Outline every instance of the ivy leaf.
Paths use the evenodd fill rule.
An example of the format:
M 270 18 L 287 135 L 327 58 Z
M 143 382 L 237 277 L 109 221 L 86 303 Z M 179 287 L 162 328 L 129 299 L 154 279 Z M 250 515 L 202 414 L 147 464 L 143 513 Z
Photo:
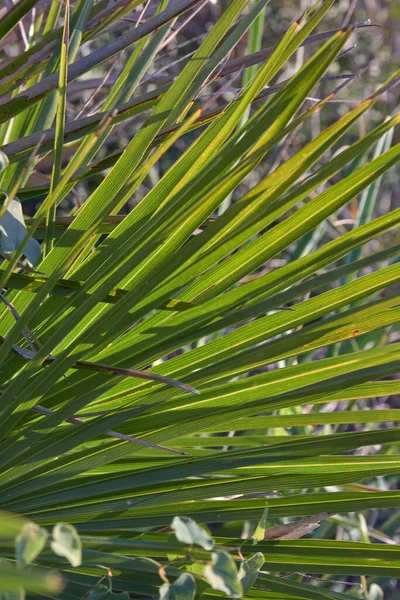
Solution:
M 21 532 L 16 539 L 16 546 L 15 550 L 17 565 L 20 569 L 29 564 L 31 564 L 44 548 L 48 537 L 48 531 L 32 522 L 28 522 L 23 525 Z
M 266 528 L 266 522 L 268 514 L 269 507 L 267 502 L 263 512 L 263 513 L 254 533 L 252 537 L 253 537 L 253 542 L 254 544 L 264 539 L 264 536 Z
M 56 555 L 65 557 L 74 568 L 80 565 L 82 561 L 82 544 L 76 529 L 72 525 L 65 523 L 57 523 L 53 529 L 53 540 L 51 543 L 51 548 Z
M 5 253 L 10 254 L 18 248 L 24 239 L 27 232 L 22 210 L 21 202 L 16 198 L 12 198 L 8 205 L 6 210 L 0 221 L 1 245 L 1 250 Z M 31 266 L 33 266 L 38 262 L 41 251 L 40 245 L 34 238 L 29 239 L 24 248 L 24 254 Z M 8 198 L 8 194 L 3 191 L 2 193 Z
M 214 546 L 214 541 L 205 530 L 201 527 L 193 520 L 187 517 L 174 517 L 171 526 L 179 542 L 190 545 L 196 544 L 207 550 L 211 550 Z
M 247 594 L 248 592 L 254 584 L 265 561 L 264 555 L 262 553 L 258 552 L 250 558 L 242 563 L 239 572 L 239 578 L 241 582 L 243 589 L 244 594 Z
M 173 584 L 166 583 L 161 586 L 159 592 L 159 596 L 160 600 L 194 600 L 196 589 L 196 583 L 194 577 L 189 573 L 183 572 Z
M 235 562 L 228 552 L 221 550 L 212 553 L 212 561 L 211 565 L 207 565 L 204 570 L 204 574 L 213 589 L 224 592 L 228 595 L 234 598 L 241 598 L 243 595 L 243 589 Z

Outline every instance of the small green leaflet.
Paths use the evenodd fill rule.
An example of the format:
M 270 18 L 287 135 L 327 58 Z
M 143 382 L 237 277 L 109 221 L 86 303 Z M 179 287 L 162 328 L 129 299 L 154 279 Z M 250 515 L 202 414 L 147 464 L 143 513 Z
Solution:
M 243 593 L 247 594 L 248 592 L 254 584 L 265 561 L 264 555 L 262 553 L 258 552 L 251 557 L 247 560 L 242 562 L 239 571 L 239 578 L 241 582 L 243 589 Z
M 176 580 L 173 584 L 164 583 L 160 588 L 159 595 L 160 600 L 194 600 L 196 589 L 196 585 L 194 577 L 191 574 L 183 572 Z
M 7 168 L 9 164 L 9 160 L 7 155 L 4 152 L 0 151 L 0 171 L 2 171 Z
M 211 550 L 214 546 L 214 541 L 203 528 L 198 525 L 195 521 L 187 517 L 179 517 L 175 516 L 171 524 L 171 527 L 174 531 L 179 542 L 190 545 L 196 544 L 207 550 Z
M 3 191 L 1 193 L 6 196 L 7 207 L 5 212 L 0 221 L 1 245 L 1 250 L 5 253 L 10 254 L 19 248 L 27 233 L 27 229 L 24 220 L 21 203 L 17 198 L 13 198 L 8 202 L 9 195 Z M 41 251 L 40 245 L 35 239 L 30 238 L 27 242 L 24 248 L 24 254 L 31 266 L 33 266 L 38 262 Z
M 222 550 L 218 550 L 212 553 L 212 563 L 204 568 L 204 574 L 213 589 L 224 592 L 226 594 L 235 598 L 241 598 L 243 595 L 243 588 L 235 562 L 228 552 Z
M 368 590 L 368 600 L 384 600 L 384 593 L 382 589 L 379 585 L 375 583 L 371 583 Z
M 21 532 L 16 539 L 16 546 L 15 551 L 17 564 L 20 569 L 27 565 L 31 564 L 43 549 L 46 543 L 48 536 L 48 531 L 32 522 L 28 522 L 23 525 Z
M 51 548 L 56 555 L 65 557 L 74 568 L 80 565 L 82 561 L 82 544 L 76 529 L 72 525 L 65 523 L 57 523 L 53 529 L 53 539 L 51 543 Z

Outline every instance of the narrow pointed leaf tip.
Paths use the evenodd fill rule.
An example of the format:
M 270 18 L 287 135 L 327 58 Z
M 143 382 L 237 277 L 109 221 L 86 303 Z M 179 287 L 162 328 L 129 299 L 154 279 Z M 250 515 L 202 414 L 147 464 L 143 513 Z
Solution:
M 194 600 L 196 589 L 196 583 L 194 577 L 189 573 L 182 573 L 173 584 L 166 583 L 161 586 L 159 592 L 159 596 L 160 600 Z
M 252 537 L 253 537 L 253 543 L 256 544 L 258 540 L 259 541 L 263 540 L 266 528 L 266 522 L 268 515 L 269 507 L 267 502 L 263 512 L 263 513 L 259 522 L 256 528 Z
M 221 550 L 212 553 L 212 560 L 211 564 L 206 566 L 204 570 L 204 574 L 213 589 L 224 592 L 226 594 L 234 598 L 241 598 L 243 595 L 243 588 L 235 562 L 228 552 Z
M 181 517 L 175 516 L 171 524 L 171 527 L 174 531 L 179 542 L 190 545 L 196 544 L 207 550 L 211 550 L 214 546 L 214 541 L 203 528 L 198 525 L 195 521 L 187 517 Z
M 82 564 L 82 546 L 80 538 L 75 528 L 71 525 L 67 523 L 57 523 L 53 529 L 53 539 L 51 543 L 51 548 L 55 554 L 66 558 L 74 568 Z
M 1 246 L 1 250 L 5 253 L 10 254 L 18 248 L 25 238 L 27 231 L 23 215 L 21 203 L 18 198 L 12 198 L 9 202 L 4 214 L 0 220 Z M 39 244 L 35 239 L 31 238 L 26 242 L 23 252 L 28 261 L 30 266 L 34 266 L 39 260 L 41 249 Z M 8 194 L 3 191 L 1 193 L 6 196 L 6 203 L 8 200 Z

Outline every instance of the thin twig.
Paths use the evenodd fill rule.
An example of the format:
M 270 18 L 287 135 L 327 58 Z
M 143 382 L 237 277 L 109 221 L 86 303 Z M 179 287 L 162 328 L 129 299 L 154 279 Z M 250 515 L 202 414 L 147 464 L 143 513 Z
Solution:
M 305 578 L 312 579 L 323 582 L 328 583 L 337 583 L 346 585 L 359 587 L 360 589 L 364 589 L 364 586 L 360 583 L 354 582 L 350 582 L 339 580 L 334 580 L 319 578 L 315 576 L 306 574 L 299 572 L 294 571 L 283 576 L 283 578 L 286 578 L 292 575 L 299 575 Z M 263 573 L 263 570 L 259 572 Z
M 107 430 L 103 433 L 107 436 L 137 444 L 143 446 L 152 448 L 168 452 L 179 455 L 189 456 L 189 454 L 150 442 L 143 440 L 130 436 L 111 430 Z M 34 405 L 32 408 L 33 411 L 46 416 L 54 414 L 53 410 L 43 407 L 39 405 Z M 71 424 L 76 425 L 84 425 L 85 422 L 75 417 L 70 417 L 65 419 L 65 421 Z
M 168 45 L 178 34 L 204 7 L 205 5 L 209 3 L 209 0 L 204 0 L 204 2 L 199 6 L 178 26 L 162 44 L 160 49 L 162 49 Z M 197 38 L 193 38 L 189 41 L 192 41 Z
M 120 57 L 118 56 L 105 75 L 100 83 L 90 96 L 74 119 L 74 121 L 78 120 L 82 115 L 93 99 L 98 93 L 106 83 L 110 77 L 116 66 Z M 90 114 L 86 115 L 90 117 Z
M 25 340 L 29 346 L 32 352 L 36 353 L 36 350 L 33 339 L 38 343 L 36 336 L 32 333 L 28 327 L 24 327 L 22 331 Z M 16 321 L 20 321 L 20 316 L 17 311 L 9 300 L 0 292 L 0 299 L 7 307 Z
M 151 0 L 147 0 L 140 14 L 139 15 L 135 28 L 137 28 L 140 24 L 150 4 Z
M 171 21 L 198 4 L 201 0 L 178 0 L 174 5 L 166 9 L 138 27 L 127 32 L 108 44 L 97 49 L 93 52 L 77 61 L 71 64 L 68 73 L 68 80 L 73 81 L 88 71 L 103 63 L 160 27 Z M 6 98 L 4 102 L 0 99 L 0 103 L 7 113 L 7 106 L 12 105 L 19 101 L 36 102 L 56 89 L 58 85 L 58 73 L 53 73 L 44 78 L 39 82 L 28 88 L 21 93 L 11 99 Z M 10 119 L 10 114 L 3 112 L 3 121 Z
M 159 383 L 164 384 L 195 395 L 199 395 L 199 391 L 192 386 L 175 379 L 155 373 L 139 370 L 111 366 L 101 363 L 78 360 L 70 367 L 74 369 L 88 369 L 120 376 L 142 379 Z M 13 350 L 24 358 L 31 360 L 35 357 L 36 351 L 31 351 L 18 345 L 13 345 Z M 58 359 L 55 356 L 49 355 L 44 359 L 44 363 L 50 363 Z M 0 335 L 0 343 L 4 343 L 4 338 Z

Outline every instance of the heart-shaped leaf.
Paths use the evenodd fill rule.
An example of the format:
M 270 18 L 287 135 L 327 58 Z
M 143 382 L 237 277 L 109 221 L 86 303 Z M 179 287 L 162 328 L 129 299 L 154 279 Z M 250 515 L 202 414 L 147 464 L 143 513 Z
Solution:
M 194 578 L 190 573 L 183 572 L 173 584 L 166 583 L 161 586 L 159 592 L 160 600 L 194 600 L 196 589 L 196 583 Z
M 4 253 L 10 254 L 18 248 L 24 239 L 27 232 L 20 201 L 16 198 L 12 198 L 8 204 L 5 212 L 0 221 L 1 244 L 1 248 Z M 39 260 L 41 249 L 39 244 L 34 238 L 29 239 L 24 248 L 24 254 L 31 266 L 35 265 Z M 5 191 L 1 192 L 6 196 L 6 202 L 9 196 Z
M 385 595 L 382 589 L 379 585 L 375 583 L 371 583 L 368 590 L 368 595 L 367 593 L 368 600 L 384 600 Z
M 51 548 L 55 554 L 65 557 L 74 568 L 80 565 L 82 561 L 82 544 L 76 529 L 72 525 L 65 523 L 57 523 L 53 529 L 53 539 L 51 543 Z
M 214 541 L 205 530 L 198 525 L 195 521 L 187 517 L 174 517 L 171 526 L 175 533 L 177 539 L 182 543 L 191 545 L 196 544 L 207 550 L 211 550 L 214 546 Z
M 207 565 L 204 570 L 204 574 L 213 589 L 221 591 L 235 598 L 241 598 L 243 595 L 243 589 L 235 562 L 228 552 L 221 550 L 212 553 L 212 561 L 211 565 Z
M 261 568 L 265 561 L 264 555 L 262 553 L 258 552 L 250 558 L 242 563 L 239 572 L 239 578 L 241 582 L 243 589 L 244 595 L 248 592 L 254 584 L 259 574 Z
M 33 562 L 43 549 L 46 543 L 48 536 L 48 531 L 32 522 L 28 522 L 23 525 L 21 532 L 16 539 L 16 547 L 15 549 L 17 565 L 21 568 Z

